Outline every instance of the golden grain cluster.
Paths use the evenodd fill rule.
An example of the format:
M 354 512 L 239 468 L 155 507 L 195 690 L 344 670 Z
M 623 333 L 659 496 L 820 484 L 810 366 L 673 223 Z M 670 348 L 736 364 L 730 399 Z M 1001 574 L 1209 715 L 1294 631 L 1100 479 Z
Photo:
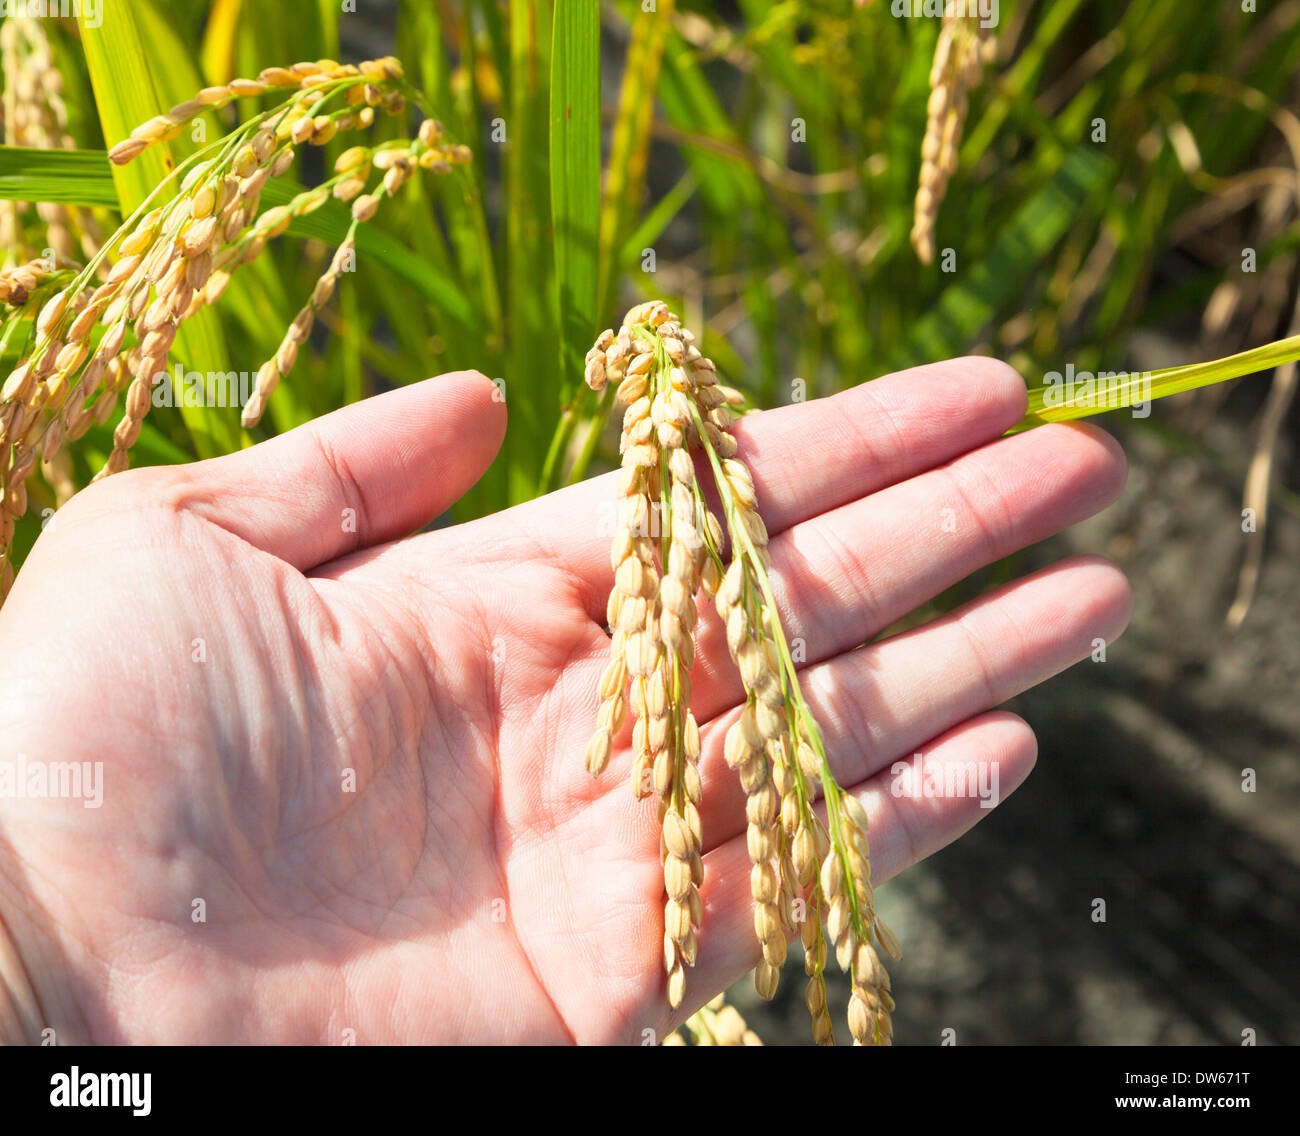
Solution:
M 376 109 L 395 115 L 406 108 L 401 66 L 393 58 L 352 66 L 325 60 L 265 70 L 256 78 L 201 90 L 196 97 L 145 123 L 109 152 L 119 165 L 177 134 L 202 109 L 270 92 L 282 96 L 274 108 L 254 116 L 178 168 L 179 193 L 154 205 L 162 185 L 85 266 L 19 265 L 0 276 L 0 288 L 9 304 L 29 304 L 37 311 L 33 338 L 0 392 L 0 600 L 13 580 L 7 553 L 16 521 L 27 509 L 27 482 L 38 464 L 62 499 L 73 491 L 64 442 L 80 438 L 94 423 L 106 424 L 121 398 L 125 404 L 101 478 L 125 469 L 181 325 L 220 298 L 238 268 L 257 259 L 269 241 L 332 198 L 352 204 L 349 232 L 272 358 L 263 363 L 241 420 L 244 427 L 254 426 L 281 378 L 292 368 L 322 306 L 355 256 L 355 231 L 420 168 L 442 174 L 470 159 L 466 147 L 445 143 L 439 123 L 425 119 L 416 138 L 350 148 L 341 155 L 329 180 L 265 211 L 260 200 L 267 183 L 288 173 L 300 144 L 325 144 L 342 131 L 371 125 Z
M 852 978 L 849 1024 L 855 1043 L 887 1044 L 891 1039 L 889 982 L 874 945 L 897 957 L 897 941 L 875 915 L 863 808 L 837 786 L 827 764 L 821 733 L 804 699 L 768 579 L 767 537 L 750 471 L 738 456 L 731 411 L 743 398 L 718 382 L 715 367 L 662 301 L 632 308 L 618 332 L 604 331 L 586 358 L 586 382 L 597 391 L 614 384 L 623 415 L 618 523 L 610 554 L 614 581 L 607 612 L 612 656 L 601 680 L 597 728 L 586 750 L 586 768 L 596 776 L 608 766 L 631 706 L 632 789 L 637 798 L 656 797 L 661 827 L 660 851 L 665 883 L 664 962 L 669 1003 L 676 1008 L 685 998 L 686 969 L 694 965 L 702 921 L 703 837 L 701 829 L 700 731 L 690 707 L 699 598 L 712 600 L 747 699 L 725 734 L 724 755 L 744 791 L 754 933 L 762 954 L 754 975 L 757 991 L 767 999 L 775 993 L 790 936 L 798 932 L 804 945 L 807 1003 L 817 1043 L 834 1044 L 823 975 L 828 938 L 839 964 Z M 696 474 L 697 453 L 717 490 L 723 520 L 709 508 Z M 814 807 L 820 786 L 827 820 Z
M 957 168 L 959 148 L 968 105 L 968 92 L 979 83 L 984 66 L 994 60 L 998 43 L 992 29 L 982 27 L 977 16 L 958 14 L 953 0 L 948 0 L 930 72 L 926 130 L 922 146 L 922 162 L 915 204 L 911 241 L 921 262 L 930 264 L 934 256 L 934 226 L 949 180 Z

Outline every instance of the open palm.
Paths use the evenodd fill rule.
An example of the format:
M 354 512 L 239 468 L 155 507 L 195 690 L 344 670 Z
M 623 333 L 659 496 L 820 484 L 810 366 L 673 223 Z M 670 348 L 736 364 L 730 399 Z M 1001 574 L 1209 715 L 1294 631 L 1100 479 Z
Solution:
M 703 726 L 704 924 L 684 1006 L 671 1014 L 663 997 L 661 877 L 654 806 L 632 799 L 627 729 L 605 776 L 593 781 L 582 767 L 607 651 L 611 479 L 598 478 L 484 520 L 401 539 L 444 511 L 480 476 L 501 444 L 506 413 L 491 382 L 466 372 L 370 399 L 244 452 L 191 466 L 130 472 L 88 489 L 60 511 L 38 543 L 0 616 L 0 762 L 103 762 L 102 807 L 56 799 L 0 799 L 0 951 L 14 1037 L 54 1029 L 60 1042 L 621 1042 L 659 1036 L 754 965 L 742 792 L 721 758 L 722 737 L 743 696 L 711 610 L 701 625 L 693 707 Z M 1053 426 L 997 441 L 1023 412 L 1023 384 L 1002 364 L 970 358 L 882 379 L 832 398 L 753 415 L 735 428 L 770 530 L 774 585 L 837 776 L 868 807 L 876 884 L 952 840 L 983 815 L 976 799 L 893 796 L 889 766 L 920 751 L 928 763 L 996 763 L 1002 795 L 1026 776 L 1036 755 L 1033 734 L 1019 718 L 989 708 L 1076 661 L 1124 627 L 1130 599 L 1122 575 L 1103 561 L 1081 557 L 1019 581 L 927 625 L 857 649 L 900 617 L 980 567 L 1100 510 L 1119 493 L 1125 466 L 1115 444 L 1088 426 Z

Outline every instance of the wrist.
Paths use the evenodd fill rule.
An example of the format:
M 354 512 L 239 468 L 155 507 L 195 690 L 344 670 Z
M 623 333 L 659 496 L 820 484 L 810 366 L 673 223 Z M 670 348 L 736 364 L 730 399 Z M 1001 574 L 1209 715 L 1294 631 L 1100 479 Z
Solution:
M 69 902 L 65 886 L 54 883 L 61 875 L 63 841 L 51 838 L 60 830 L 34 822 L 35 807 L 46 803 L 40 800 L 6 799 L 9 793 L 0 796 L 0 1044 L 83 1044 L 92 1040 L 86 1008 L 100 1004 L 93 990 L 104 990 L 100 969 L 94 965 L 94 956 L 81 948 L 76 905 Z M 28 742 L 26 724 L 13 699 L 0 700 L 0 736 L 6 741 L 0 763 L 14 754 L 40 751 Z M 16 685 L 1 675 L 0 684 L 12 691 Z
M 6 841 L 0 837 L 0 1044 L 84 1043 L 90 1039 L 87 1023 L 75 996 L 81 986 L 66 966 L 66 953 L 58 931 L 36 900 L 21 886 L 22 864 Z
M 45 1017 L 38 997 L 11 926 L 16 921 L 12 915 L 0 904 L 0 1045 L 38 1044 L 45 1027 Z

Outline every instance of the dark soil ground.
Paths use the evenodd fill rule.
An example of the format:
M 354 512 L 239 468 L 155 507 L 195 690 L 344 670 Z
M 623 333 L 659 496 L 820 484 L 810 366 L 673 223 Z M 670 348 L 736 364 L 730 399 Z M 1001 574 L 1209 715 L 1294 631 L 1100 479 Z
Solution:
M 1134 583 L 1135 607 L 1130 628 L 1100 662 L 1086 661 L 1007 705 L 1033 725 L 1041 744 L 1038 765 L 1028 781 L 967 836 L 881 888 L 879 907 L 904 944 L 905 960 L 890 967 L 896 1000 L 895 1037 L 900 1044 L 939 1044 L 943 1030 L 954 1029 L 958 1044 L 1240 1044 L 1249 1029 L 1261 1044 L 1300 1043 L 1300 518 L 1274 505 L 1261 588 L 1242 628 L 1230 633 L 1225 625 L 1247 539 L 1241 530 L 1241 478 L 1204 460 L 1176 456 L 1148 430 L 1110 416 L 1130 458 L 1130 481 L 1122 500 L 1099 517 L 1030 551 L 1018 570 L 1032 570 L 1074 552 L 1100 552 L 1119 562 Z M 733 999 L 766 1042 L 805 1044 L 809 1038 L 801 969 L 793 960 L 774 1004 L 759 1004 L 748 981 L 732 990 Z M 1243 468 L 1254 441 L 1252 414 L 1270 380 L 1261 375 L 1201 437 Z M 1280 456 L 1281 482 L 1295 485 L 1295 410 Z M 840 1039 L 848 989 L 837 975 L 833 1009 Z M 1097 898 L 1106 900 L 1106 922 L 1092 919 Z M 1255 792 L 1242 791 L 1244 770 L 1254 770 Z

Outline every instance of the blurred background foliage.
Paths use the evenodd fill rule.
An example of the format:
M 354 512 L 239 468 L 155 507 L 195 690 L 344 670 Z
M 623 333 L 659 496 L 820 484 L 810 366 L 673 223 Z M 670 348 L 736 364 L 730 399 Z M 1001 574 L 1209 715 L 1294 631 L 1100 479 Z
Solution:
M 480 515 L 584 475 L 613 449 L 574 360 L 632 303 L 659 296 L 674 305 L 727 377 L 761 408 L 830 392 L 900 368 L 975 351 L 1007 358 L 1030 383 L 1049 371 L 1142 369 L 1217 357 L 1300 331 L 1297 319 L 1300 1 L 1001 0 L 997 59 L 972 94 L 958 166 L 938 215 L 935 264 L 920 265 L 909 241 L 937 20 L 895 17 L 891 0 L 557 0 L 365 0 L 350 14 L 335 0 L 256 4 L 240 0 L 141 0 L 103 5 L 105 21 L 131 20 L 146 52 L 142 68 L 116 58 L 96 67 L 74 20 L 48 21 L 68 110 L 68 131 L 83 150 L 104 150 L 115 97 L 131 90 L 159 112 L 203 86 L 301 59 L 398 56 L 452 136 L 473 148 L 474 165 L 453 179 L 418 178 L 372 221 L 373 236 L 253 435 L 238 432 L 238 408 L 202 411 L 225 422 L 196 437 L 194 416 L 161 409 L 148 417 L 135 464 L 182 461 L 286 429 L 379 390 L 457 368 L 474 367 L 500 381 L 511 415 L 503 455 L 456 515 Z M 1294 367 L 1159 403 L 1147 420 L 1111 415 L 1127 440 L 1148 454 L 1153 486 L 1187 454 L 1261 505 L 1300 515 L 1300 498 L 1274 476 L 1277 448 L 1291 446 Z M 188 368 L 251 371 L 272 354 L 343 230 L 311 218 L 236 277 L 202 340 L 177 346 Z M 0 196 L 31 202 L 67 174 L 12 161 L 0 166 Z M 107 164 L 69 193 L 94 207 L 106 233 L 117 223 L 102 194 Z M 112 422 L 89 435 L 73 471 L 83 485 L 108 451 Z M 308 156 L 307 173 L 322 174 L 355 138 L 349 134 Z M 41 500 L 20 524 L 17 561 L 36 535 Z M 39 216 L 23 210 L 30 246 L 42 248 Z M 403 123 L 382 119 L 375 139 L 412 133 Z M 1229 411 L 1244 425 L 1226 437 L 1212 428 Z M 235 107 L 211 116 L 214 132 L 234 125 Z M 960 593 L 1010 574 L 1003 564 Z M 20 335 L 4 345 L 3 364 L 15 361 Z M 1135 535 L 1121 531 L 1113 550 L 1134 547 Z
M 1050 369 L 1124 369 L 1134 328 L 1182 321 L 1191 337 L 1181 363 L 1229 353 L 1285 334 L 1300 226 L 1295 205 L 1300 126 L 1286 108 L 1300 51 L 1296 3 L 1187 5 L 1179 0 L 1002 0 L 998 59 L 973 94 L 959 166 L 938 216 L 936 265 L 921 266 L 908 241 L 938 20 L 895 17 L 890 0 L 560 3 L 538 0 L 404 0 L 346 13 L 332 0 L 260 6 L 232 0 L 105 5 L 104 22 L 132 21 L 144 47 L 142 72 L 114 58 L 94 89 L 76 22 L 48 20 L 77 146 L 102 149 L 115 93 L 135 87 L 137 104 L 163 110 L 199 88 L 301 58 L 356 59 L 395 51 L 439 118 L 476 153 L 471 175 L 443 186 L 425 178 L 384 209 L 375 226 L 390 238 L 367 250 L 292 377 L 272 402 L 267 429 L 282 430 L 381 388 L 468 366 L 501 380 L 512 415 L 503 459 L 460 511 L 467 516 L 519 500 L 585 472 L 594 447 L 594 414 L 573 359 L 632 302 L 658 295 L 675 304 L 729 377 L 761 407 L 814 396 L 906 366 L 973 351 L 1003 355 L 1031 382 Z M 193 368 L 252 370 L 270 354 L 332 250 L 292 232 L 232 285 Z M 203 452 L 183 415 L 150 416 L 138 461 L 174 461 Z M 550 118 L 560 101 L 581 120 L 558 142 Z M 307 158 L 321 172 L 354 138 L 347 135 Z M 230 418 L 215 434 L 231 445 L 237 413 L 211 409 L 204 417 Z M 214 133 L 234 124 L 235 106 L 209 116 Z M 31 191 L 30 182 L 0 178 L 5 197 Z M 381 120 L 377 137 L 397 137 L 406 124 Z M 170 144 L 177 160 L 194 148 L 185 134 Z M 1243 249 L 1255 249 L 1253 271 L 1243 271 Z

